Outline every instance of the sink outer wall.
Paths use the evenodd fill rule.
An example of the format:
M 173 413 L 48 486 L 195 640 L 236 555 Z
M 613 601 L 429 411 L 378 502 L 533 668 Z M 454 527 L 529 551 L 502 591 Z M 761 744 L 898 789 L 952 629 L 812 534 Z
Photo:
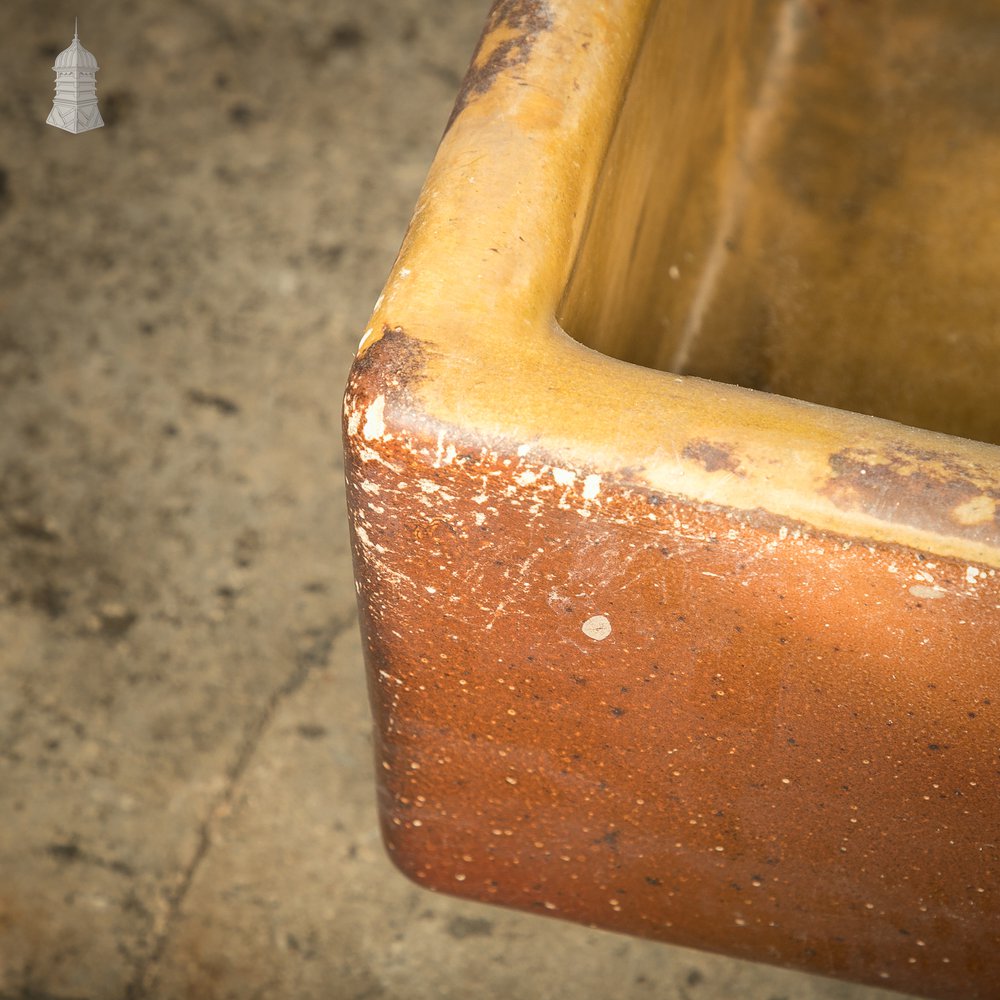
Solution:
M 568 73 L 583 96 L 622 90 L 646 5 L 624 2 L 587 29 L 608 55 L 599 71 L 566 55 L 572 5 L 521 2 L 497 6 L 406 240 L 353 368 L 344 403 L 345 451 L 359 602 L 375 719 L 379 809 L 386 845 L 399 868 L 426 887 L 626 932 L 936 997 L 989 997 L 1000 974 L 997 664 L 1000 646 L 996 503 L 1000 496 L 998 450 L 875 420 L 634 368 L 573 345 L 552 323 L 614 111 L 553 110 L 520 94 L 531 73 Z M 473 168 L 470 148 L 498 154 Z M 455 235 L 454 218 L 474 219 Z

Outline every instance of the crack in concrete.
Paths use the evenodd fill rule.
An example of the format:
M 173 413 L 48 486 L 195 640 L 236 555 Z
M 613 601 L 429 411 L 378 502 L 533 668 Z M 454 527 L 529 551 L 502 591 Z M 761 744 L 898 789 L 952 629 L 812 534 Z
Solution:
M 62 994 L 56 994 L 26 986 L 18 992 L 11 993 L 5 992 L 0 993 L 0 1000 L 90 1000 L 85 997 L 69 996 Z
M 323 627 L 316 632 L 312 644 L 298 654 L 294 670 L 269 696 L 263 708 L 247 727 L 233 763 L 226 769 L 224 787 L 213 803 L 199 829 L 197 846 L 188 864 L 182 869 L 179 883 L 169 897 L 165 913 L 152 930 L 152 944 L 145 956 L 139 960 L 125 992 L 125 1000 L 143 1000 L 150 996 L 151 980 L 163 955 L 197 873 L 211 850 L 213 829 L 218 819 L 228 811 L 240 782 L 256 753 L 258 746 L 284 702 L 298 692 L 316 669 L 328 666 L 333 647 L 342 635 L 355 625 L 357 615 L 351 610 L 335 616 Z
M 78 843 L 73 839 L 65 842 L 54 842 L 45 846 L 44 853 L 51 857 L 68 864 L 79 863 L 96 867 L 129 878 L 134 878 L 136 873 L 133 867 L 124 861 L 106 858 L 98 854 L 81 849 Z

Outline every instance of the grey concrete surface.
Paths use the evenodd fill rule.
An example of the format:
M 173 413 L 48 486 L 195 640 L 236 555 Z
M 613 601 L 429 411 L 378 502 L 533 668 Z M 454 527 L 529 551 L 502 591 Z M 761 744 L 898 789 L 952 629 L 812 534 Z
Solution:
M 397 247 L 485 13 L 485 0 L 86 0 L 8 0 L 0 6 L 0 946 L 0 1000 L 183 998 L 662 998 L 666 1000 L 858 1000 L 886 994 L 433 896 L 398 876 L 384 856 L 375 829 L 369 725 L 341 485 L 339 402 L 351 354 Z M 52 57 L 69 43 L 76 13 L 83 43 L 99 58 L 98 93 L 107 128 L 75 136 L 43 125 L 52 99 Z

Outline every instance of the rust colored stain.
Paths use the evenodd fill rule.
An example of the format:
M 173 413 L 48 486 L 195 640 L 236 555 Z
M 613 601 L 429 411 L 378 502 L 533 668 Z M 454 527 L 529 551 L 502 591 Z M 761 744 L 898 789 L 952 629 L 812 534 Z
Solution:
M 957 466 L 940 453 L 899 448 L 886 461 L 863 449 L 848 449 L 831 455 L 829 462 L 833 475 L 824 493 L 841 509 L 864 509 L 879 518 L 933 530 L 942 509 L 948 510 L 955 534 L 979 541 L 989 542 L 995 539 L 1000 528 L 1000 491 L 981 487 L 968 479 L 965 469 Z
M 426 348 L 410 337 L 399 327 L 391 328 L 386 325 L 382 329 L 380 338 L 362 355 L 355 360 L 352 370 L 352 383 L 359 391 L 371 393 L 376 388 L 392 396 L 394 405 L 404 404 L 408 409 L 412 406 L 411 391 L 422 379 L 425 362 Z M 370 402 L 371 398 L 362 397 L 363 401 Z
M 893 546 L 843 538 L 752 512 L 696 505 L 639 488 L 610 473 L 571 467 L 516 442 L 476 440 L 470 431 L 439 425 L 418 410 L 412 387 L 422 376 L 422 349 L 399 330 L 391 330 L 355 365 L 345 400 L 345 451 L 360 611 L 375 719 L 380 815 L 388 851 L 402 871 L 429 888 L 620 931 L 935 997 L 988 998 L 1000 978 L 1000 722 L 995 670 L 1000 659 L 1000 584 L 994 571 Z M 858 456 L 836 458 L 839 489 L 869 490 Z M 722 459 L 704 442 L 690 442 L 691 455 L 707 466 Z
M 500 73 L 526 62 L 538 34 L 550 28 L 552 23 L 548 5 L 540 0 L 497 0 L 491 10 L 484 30 L 446 126 L 445 133 L 450 129 L 454 121 L 470 101 L 488 91 Z
M 704 440 L 693 440 L 685 446 L 682 453 L 683 457 L 699 463 L 709 472 L 726 471 L 736 475 L 741 475 L 738 458 L 734 455 L 732 447 L 718 443 L 714 443 Z

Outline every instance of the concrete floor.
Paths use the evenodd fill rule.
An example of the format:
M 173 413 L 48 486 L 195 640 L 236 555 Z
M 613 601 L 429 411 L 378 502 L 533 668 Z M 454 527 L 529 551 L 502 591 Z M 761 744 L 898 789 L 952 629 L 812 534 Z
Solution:
M 378 842 L 373 804 L 369 726 L 341 486 L 338 404 L 352 352 L 399 242 L 486 10 L 485 0 L 88 0 L 5 0 L 0 18 L 0 449 L 0 1000 L 162 998 L 596 998 L 861 1000 L 886 994 L 438 897 L 413 887 L 391 868 Z M 99 59 L 98 92 L 107 128 L 75 137 L 43 124 L 51 103 L 53 56 L 68 44 L 77 12 L 82 41 Z

